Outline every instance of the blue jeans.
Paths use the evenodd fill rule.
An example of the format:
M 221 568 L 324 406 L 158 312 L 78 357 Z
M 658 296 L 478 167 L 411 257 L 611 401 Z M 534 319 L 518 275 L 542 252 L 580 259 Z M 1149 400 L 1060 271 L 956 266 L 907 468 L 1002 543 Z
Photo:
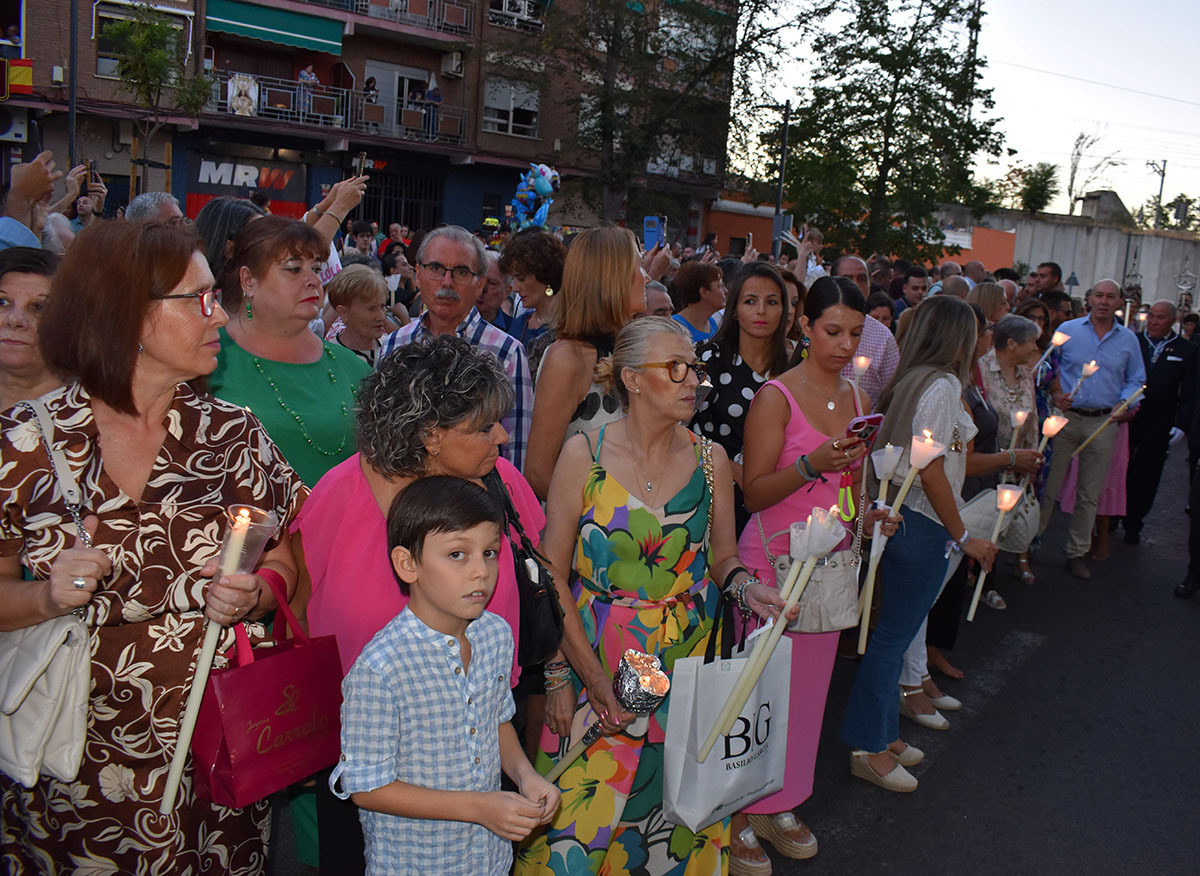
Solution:
M 937 598 L 947 567 L 945 549 L 949 534 L 942 525 L 910 509 L 906 509 L 904 525 L 889 541 L 881 561 L 882 600 L 878 621 L 857 674 L 840 732 L 841 740 L 856 749 L 879 753 L 898 737 L 899 682 L 904 654 Z

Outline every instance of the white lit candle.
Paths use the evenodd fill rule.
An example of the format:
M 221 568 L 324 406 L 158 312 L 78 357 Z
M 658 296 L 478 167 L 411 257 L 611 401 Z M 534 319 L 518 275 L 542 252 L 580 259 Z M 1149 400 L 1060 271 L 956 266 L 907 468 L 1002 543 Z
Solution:
M 1081 375 L 1072 390 L 1070 394 L 1073 397 L 1080 389 L 1084 380 L 1091 376 L 1099 370 L 1099 366 L 1095 359 L 1089 362 L 1084 364 Z
M 1033 369 L 1035 373 L 1046 360 L 1054 349 L 1059 348 L 1069 340 L 1070 336 L 1061 331 L 1056 330 L 1053 334 L 1051 340 L 1050 345 L 1036 364 Z
M 1051 415 L 1046 418 L 1042 425 L 1043 437 L 1038 448 L 1039 454 L 1044 452 L 1048 444 L 1049 440 L 1055 436 L 1064 428 L 1068 421 L 1068 417 L 1057 415 Z
M 923 435 L 914 435 L 910 447 L 910 466 L 892 507 L 900 509 L 919 471 L 924 468 L 945 451 L 946 446 L 933 440 L 930 430 L 922 430 Z M 879 531 L 881 525 L 876 523 L 865 584 L 860 599 L 860 616 L 859 653 L 865 653 L 868 623 L 875 577 L 886 541 Z M 876 454 L 872 454 L 872 461 L 882 482 L 880 507 L 886 508 L 886 485 L 898 464 L 899 454 L 891 465 L 891 471 L 887 479 L 881 475 L 880 462 L 886 464 L 890 461 L 886 455 L 877 460 Z M 888 445 L 877 454 L 883 454 L 890 448 L 894 451 L 898 449 Z
M 1010 412 L 1010 419 L 1012 430 L 1009 451 L 1015 450 L 1020 432 L 1026 421 L 1030 412 L 1027 410 L 1017 410 Z
M 990 541 L 995 544 L 999 537 L 1006 514 L 1015 507 L 1023 492 L 1021 487 L 1010 485 L 999 485 L 997 489 L 997 505 L 999 513 L 991 535 Z M 980 570 L 967 617 L 967 621 L 973 621 L 984 583 L 988 574 L 987 570 Z
M 210 619 L 205 622 L 205 635 L 197 661 L 186 703 L 159 808 L 160 814 L 167 815 L 173 810 L 183 770 L 209 674 L 222 629 L 222 625 Z M 252 571 L 256 567 L 267 540 L 278 528 L 278 521 L 273 513 L 249 506 L 235 505 L 226 510 L 230 522 L 219 563 L 218 578 L 233 574 Z
M 1139 312 L 1137 315 L 1138 331 L 1144 331 L 1147 318 L 1147 314 L 1144 312 Z
M 853 363 L 854 367 L 854 374 L 856 383 L 864 377 L 870 366 L 872 360 L 867 356 L 863 355 L 859 355 L 854 357 Z

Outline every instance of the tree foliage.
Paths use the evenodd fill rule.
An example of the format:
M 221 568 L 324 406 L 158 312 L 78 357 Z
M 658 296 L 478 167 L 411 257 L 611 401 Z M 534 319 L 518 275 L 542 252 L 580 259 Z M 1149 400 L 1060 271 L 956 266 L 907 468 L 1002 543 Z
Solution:
M 144 112 L 136 121 L 148 154 L 148 144 L 167 121 L 169 114 L 182 114 L 195 119 L 212 97 L 212 81 L 206 75 L 190 76 L 187 68 L 188 46 L 185 33 L 147 4 L 131 6 L 129 17 L 106 23 L 102 35 L 112 46 L 118 58 L 119 85 Z
M 796 0 L 662 0 L 650 5 L 634 0 L 591 0 L 575 3 L 556 3 L 546 8 L 541 43 L 545 50 L 537 57 L 544 106 L 553 100 L 560 115 L 579 120 L 577 129 L 564 145 L 583 164 L 596 166 L 595 174 L 586 181 L 584 194 L 590 206 L 606 219 L 617 219 L 634 200 L 644 208 L 674 185 L 666 178 L 676 174 L 707 180 L 716 188 L 723 173 L 731 123 L 739 137 L 750 115 L 742 108 L 762 106 L 767 80 L 786 58 L 784 49 L 788 35 L 818 12 Z M 532 78 L 526 37 L 493 54 L 511 66 L 517 78 Z M 739 111 L 732 121 L 728 108 L 730 100 Z
M 1181 192 L 1176 197 L 1162 205 L 1162 221 L 1161 228 L 1169 230 L 1200 232 L 1200 199 L 1190 197 Z M 1149 230 L 1155 228 L 1155 219 L 1159 212 L 1159 196 L 1155 195 L 1134 211 L 1134 220 L 1137 227 Z
M 1060 186 L 1057 178 L 1059 167 L 1053 163 L 1040 162 L 1024 170 L 1018 194 L 1020 209 L 1032 213 L 1044 211 L 1050 203 L 1060 192 Z
M 939 201 L 969 204 L 979 213 L 995 205 L 992 192 L 974 178 L 971 168 L 977 158 L 999 155 L 1002 138 L 988 112 L 992 107 L 991 91 L 979 86 L 984 61 L 976 54 L 976 39 L 982 16 L 980 0 L 839 0 L 831 20 L 840 26 L 827 28 L 812 42 L 813 80 L 801 92 L 789 136 L 792 144 L 785 183 L 798 218 L 822 228 L 828 246 L 840 252 L 883 252 L 911 258 L 935 259 L 942 251 L 944 237 L 934 216 Z

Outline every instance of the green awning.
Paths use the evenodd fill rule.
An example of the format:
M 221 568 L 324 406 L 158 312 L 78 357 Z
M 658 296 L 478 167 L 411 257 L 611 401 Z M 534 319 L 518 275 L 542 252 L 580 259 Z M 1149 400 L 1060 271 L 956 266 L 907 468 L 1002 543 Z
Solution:
M 341 56 L 343 24 L 337 20 L 233 0 L 207 0 L 206 27 L 210 30 Z

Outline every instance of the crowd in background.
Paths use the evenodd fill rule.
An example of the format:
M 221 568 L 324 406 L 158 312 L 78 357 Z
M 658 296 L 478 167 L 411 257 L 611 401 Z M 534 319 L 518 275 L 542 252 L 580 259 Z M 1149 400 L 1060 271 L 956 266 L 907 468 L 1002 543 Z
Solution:
M 24 788 L 0 775 L 0 855 L 14 872 L 56 872 L 102 859 L 124 873 L 145 858 L 159 871 L 265 872 L 271 816 L 292 818 L 299 858 L 329 873 L 400 872 L 413 861 L 461 859 L 467 873 L 771 873 L 762 839 L 787 858 L 816 855 L 818 841 L 793 811 L 810 797 L 832 667 L 838 654 L 856 659 L 858 610 L 781 618 L 777 578 L 789 523 L 854 497 L 847 537 L 829 562 L 855 599 L 872 529 L 887 537 L 871 636 L 840 724 L 853 775 L 892 792 L 913 792 L 922 752 L 901 739 L 899 718 L 943 730 L 960 704 L 929 672 L 962 678 L 950 658 L 977 575 L 991 573 L 982 603 L 994 611 L 1029 595 L 1056 503 L 1071 516 L 1065 566 L 1083 580 L 1108 557 L 1111 531 L 1137 546 L 1171 445 L 1200 435 L 1194 424 L 1198 317 L 1099 280 L 1080 301 L 1064 292 L 1061 267 L 1048 261 L 1026 272 L 973 260 L 924 265 L 876 254 L 830 253 L 817 229 L 806 229 L 799 252 L 722 256 L 711 234 L 696 248 L 679 242 L 644 248 L 630 230 L 606 226 L 565 237 L 536 228 L 498 236 L 449 225 L 425 230 L 354 219 L 369 178 L 340 181 L 299 220 L 271 215 L 266 199 L 213 198 L 190 220 L 167 192 L 139 194 L 112 220 L 104 219 L 106 189 L 84 164 L 61 175 L 47 154 L 14 169 L 0 224 L 0 428 L 3 432 L 0 628 L 15 629 L 79 609 L 94 632 L 92 714 L 79 779 Z M 430 740 L 383 738 L 386 764 L 361 766 L 380 738 L 356 660 L 379 660 L 371 641 L 428 602 L 398 585 L 397 521 L 412 485 L 432 476 L 464 479 L 513 506 L 489 558 L 497 568 L 486 600 L 512 650 L 479 650 L 504 668 L 486 764 L 464 743 L 454 789 L 485 795 L 456 813 L 431 800 L 412 809 L 376 793 L 395 780 L 434 788 L 447 779 Z M 170 821 L 155 821 L 166 762 L 205 616 L 264 641 L 275 598 L 263 580 L 277 580 L 310 634 L 337 636 L 352 719 L 339 775 L 240 810 L 225 810 L 186 791 Z M 696 834 L 662 820 L 662 761 L 666 708 L 637 723 L 614 697 L 611 679 L 626 647 L 652 652 L 664 663 L 703 653 L 724 597 L 741 609 L 747 626 L 780 619 L 793 643 L 785 787 Z M 922 472 L 903 509 L 868 510 L 878 487 L 854 424 L 873 411 L 884 415 L 875 443 L 906 447 L 924 429 L 947 450 Z M 540 547 L 565 613 L 561 646 L 535 663 L 521 662 L 520 531 Z M 222 508 L 236 499 L 272 509 L 282 523 L 256 573 L 211 577 Z M 41 397 L 85 487 L 92 547 L 79 543 L 21 401 Z M 972 500 L 1000 484 L 1022 484 L 1033 523 L 1002 566 L 996 545 L 970 523 Z M 593 719 L 605 732 L 548 792 L 539 778 Z M 1042 428 L 1055 415 L 1068 423 L 1048 442 Z M 1200 579 L 1190 573 L 1175 595 L 1193 596 Z M 412 767 L 398 751 L 427 752 Z M 517 790 L 501 792 L 501 768 Z

